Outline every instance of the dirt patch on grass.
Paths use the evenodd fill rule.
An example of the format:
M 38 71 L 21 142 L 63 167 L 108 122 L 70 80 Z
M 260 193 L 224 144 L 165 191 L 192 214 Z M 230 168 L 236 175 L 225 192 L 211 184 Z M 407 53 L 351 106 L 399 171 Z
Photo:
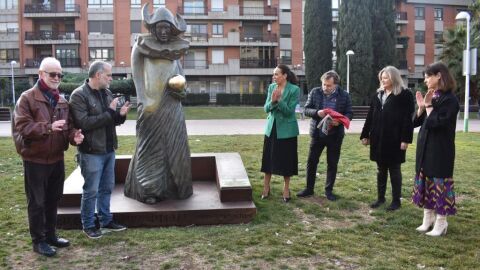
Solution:
M 370 214 L 371 210 L 367 204 L 360 204 L 359 208 L 355 210 L 335 210 L 335 218 L 326 216 L 322 218 L 317 217 L 313 215 L 305 213 L 302 208 L 295 208 L 293 211 L 300 221 L 304 224 L 306 228 L 312 227 L 317 228 L 321 228 L 330 230 L 342 228 L 348 228 L 353 227 L 359 224 L 367 224 L 373 222 L 376 218 Z M 323 205 L 325 204 L 325 199 L 319 198 L 308 198 L 309 201 Z M 329 208 L 326 208 L 327 211 L 330 211 Z

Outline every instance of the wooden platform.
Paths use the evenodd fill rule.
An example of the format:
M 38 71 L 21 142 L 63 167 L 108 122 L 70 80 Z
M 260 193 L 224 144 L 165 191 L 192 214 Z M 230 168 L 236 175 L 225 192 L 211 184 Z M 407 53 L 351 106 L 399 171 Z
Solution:
M 124 182 L 131 156 L 117 156 L 115 172 L 116 176 L 116 185 L 111 198 L 111 210 L 116 221 L 130 227 L 153 227 L 228 224 L 248 223 L 256 216 L 256 208 L 252 200 L 252 189 L 240 155 L 236 153 L 203 153 L 192 155 L 193 196 L 185 200 L 173 200 L 165 201 L 152 205 L 145 204 L 124 196 L 123 192 Z M 66 229 L 81 229 L 80 212 L 80 204 L 83 182 L 83 178 L 80 173 L 80 169 L 78 168 L 66 179 L 63 196 L 58 212 L 58 227 Z

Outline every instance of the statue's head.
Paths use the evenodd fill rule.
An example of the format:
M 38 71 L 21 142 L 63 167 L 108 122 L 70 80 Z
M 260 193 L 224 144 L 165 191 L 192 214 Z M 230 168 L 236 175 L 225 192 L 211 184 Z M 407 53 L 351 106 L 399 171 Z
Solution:
M 161 7 L 155 10 L 153 14 L 149 14 L 148 9 L 148 3 L 143 6 L 142 12 L 143 22 L 145 26 L 150 32 L 153 35 L 162 43 L 168 42 L 172 36 L 177 36 L 182 33 L 186 31 L 186 23 L 184 19 L 179 15 L 174 16 L 167 8 Z

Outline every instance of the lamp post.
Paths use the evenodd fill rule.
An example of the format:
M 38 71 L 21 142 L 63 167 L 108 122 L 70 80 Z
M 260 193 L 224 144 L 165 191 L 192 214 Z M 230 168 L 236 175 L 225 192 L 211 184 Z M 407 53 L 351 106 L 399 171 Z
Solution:
M 465 93 L 464 114 L 464 132 L 468 132 L 469 105 L 469 86 L 470 64 L 470 14 L 467 12 L 463 11 L 459 13 L 458 13 L 456 17 L 456 20 L 466 20 L 466 49 L 464 54 L 465 74 Z
M 349 93 L 350 81 L 350 66 L 349 59 L 351 55 L 354 55 L 354 52 L 352 50 L 348 50 L 346 53 L 347 59 L 347 93 Z
M 17 64 L 17 62 L 13 60 L 10 62 L 11 68 L 11 78 L 12 90 L 13 106 L 15 106 L 16 100 L 15 102 L 15 97 L 14 80 L 14 73 L 13 66 Z

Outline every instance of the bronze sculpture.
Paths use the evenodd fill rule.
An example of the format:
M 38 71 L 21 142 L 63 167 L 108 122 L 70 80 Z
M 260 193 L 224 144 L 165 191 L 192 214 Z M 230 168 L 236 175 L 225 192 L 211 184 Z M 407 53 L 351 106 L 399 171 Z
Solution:
M 181 103 L 181 99 L 185 97 L 185 77 L 179 59 L 185 54 L 189 46 L 189 42 L 178 36 L 186 30 L 186 21 L 179 15 L 175 16 L 167 9 L 162 7 L 155 10 L 153 14 L 148 13 L 148 3 L 142 9 L 143 23 L 150 33 L 139 35 L 132 49 L 132 73 L 137 92 L 137 140 L 136 149 L 131 161 L 125 183 L 124 195 L 145 203 L 152 204 L 162 200 L 188 198 L 193 192 L 192 185 L 190 153 L 184 115 Z

